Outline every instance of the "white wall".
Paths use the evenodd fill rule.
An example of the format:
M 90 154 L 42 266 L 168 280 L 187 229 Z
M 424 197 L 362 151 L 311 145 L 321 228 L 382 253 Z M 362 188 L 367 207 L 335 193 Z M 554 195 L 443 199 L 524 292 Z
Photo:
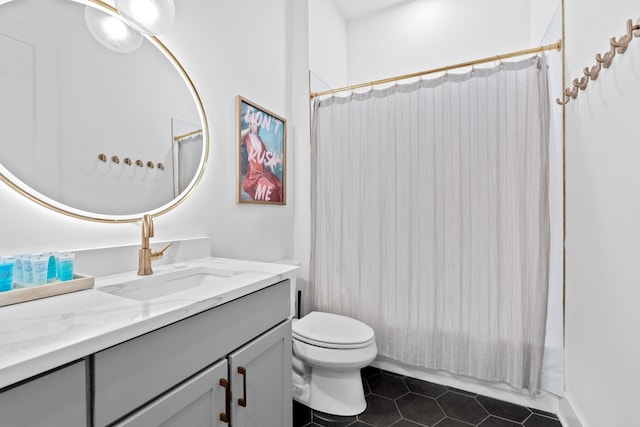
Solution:
M 547 44 L 550 42 L 544 39 L 546 35 L 551 28 L 551 24 L 554 16 L 557 12 L 561 16 L 561 6 L 559 0 L 529 0 L 529 40 L 531 47 L 533 47 L 539 44 Z M 562 37 L 560 37 L 550 41 L 555 42 Z
M 636 37 L 625 54 L 616 57 L 611 68 L 601 71 L 599 78 L 566 107 L 566 392 L 568 400 L 585 427 L 638 425 L 638 396 L 637 385 L 640 379 L 640 343 L 638 332 L 640 322 L 638 274 L 640 238 L 640 181 L 637 101 L 640 95 L 640 41 Z M 565 0 L 566 82 L 582 75 L 582 69 L 595 64 L 594 54 L 608 51 L 610 37 L 625 34 L 626 19 L 638 19 L 638 3 L 633 0 Z
M 258 260 L 272 260 L 294 257 L 294 227 L 297 216 L 294 208 L 298 191 L 304 196 L 304 183 L 299 191 L 295 176 L 296 156 L 303 155 L 309 139 L 307 96 L 307 3 L 299 0 L 245 0 L 230 2 L 213 2 L 206 0 L 191 0 L 186 2 L 177 2 L 176 23 L 168 33 L 160 37 L 174 53 L 190 75 L 201 96 L 210 126 L 211 152 L 204 177 L 197 189 L 185 202 L 156 221 L 155 240 L 171 240 L 207 235 L 212 237 L 212 251 L 213 255 Z M 287 206 L 238 205 L 235 201 L 236 163 L 235 95 L 241 95 L 289 119 L 289 130 L 287 176 Z M 0 254 L 139 244 L 140 223 L 120 224 L 106 224 L 79 220 L 53 212 L 25 198 L 2 183 L 0 189 L 0 231 Z
M 348 85 L 355 84 L 401 75 L 529 48 L 529 0 L 455 0 L 421 0 L 403 3 L 362 18 L 350 21 L 348 25 Z
M 314 53 L 309 57 L 309 68 L 327 85 L 334 88 L 347 86 L 347 24 L 342 16 L 333 0 L 309 0 L 309 51 Z
M 309 9 L 310 53 L 310 67 L 329 87 L 336 88 L 419 71 L 538 46 L 543 41 L 554 15 L 559 9 L 560 0 L 519 0 L 515 1 L 493 0 L 473 1 L 421 0 L 401 3 L 372 14 L 345 22 L 332 0 L 310 0 Z

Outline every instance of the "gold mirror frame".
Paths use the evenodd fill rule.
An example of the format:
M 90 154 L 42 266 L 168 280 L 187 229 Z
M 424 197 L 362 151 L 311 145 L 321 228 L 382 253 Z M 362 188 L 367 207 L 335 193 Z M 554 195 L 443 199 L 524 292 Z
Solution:
M 73 208 L 51 199 L 24 184 L 19 186 L 15 181 L 21 181 L 15 177 L 11 180 L 10 173 L 3 173 L 7 168 L 0 169 L 0 179 L 11 188 L 27 198 L 53 211 L 78 219 L 102 223 L 131 223 L 141 221 L 144 214 L 149 214 L 155 217 L 165 214 L 178 206 L 191 194 L 201 181 L 208 161 L 209 149 L 209 134 L 207 118 L 201 98 L 193 82 L 182 65 L 168 48 L 155 36 L 145 36 L 155 47 L 159 49 L 179 72 L 187 85 L 192 95 L 201 119 L 203 139 L 203 152 L 197 176 L 193 180 L 188 189 L 172 200 L 158 208 L 143 212 L 126 215 L 102 215 Z M 77 0 L 70 0 L 75 2 L 87 4 L 91 3 L 114 14 L 119 14 L 115 8 L 101 0 L 88 0 L 84 2 Z M 0 4 L 6 3 L 0 0 Z

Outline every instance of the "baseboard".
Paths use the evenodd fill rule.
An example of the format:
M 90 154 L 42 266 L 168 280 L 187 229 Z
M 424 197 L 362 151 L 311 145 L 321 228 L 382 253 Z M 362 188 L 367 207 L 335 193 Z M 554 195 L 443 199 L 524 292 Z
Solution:
M 583 427 L 583 425 L 576 414 L 572 406 L 568 397 L 560 399 L 559 406 L 558 417 L 562 423 L 563 427 Z

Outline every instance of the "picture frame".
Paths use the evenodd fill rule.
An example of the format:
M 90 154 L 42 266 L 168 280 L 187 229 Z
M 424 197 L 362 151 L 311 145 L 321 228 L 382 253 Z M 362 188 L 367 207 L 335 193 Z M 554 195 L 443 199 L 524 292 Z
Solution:
M 238 95 L 236 101 L 237 145 L 238 160 L 237 181 L 237 203 L 244 203 L 278 205 L 286 205 L 286 140 L 287 132 L 286 119 Z

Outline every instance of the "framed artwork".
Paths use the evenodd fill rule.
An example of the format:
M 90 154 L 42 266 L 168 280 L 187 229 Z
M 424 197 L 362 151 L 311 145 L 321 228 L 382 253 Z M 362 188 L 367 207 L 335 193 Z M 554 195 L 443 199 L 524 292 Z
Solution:
M 238 157 L 237 203 L 267 204 L 286 205 L 286 120 L 262 107 L 238 95 L 236 102 L 236 110 Z

